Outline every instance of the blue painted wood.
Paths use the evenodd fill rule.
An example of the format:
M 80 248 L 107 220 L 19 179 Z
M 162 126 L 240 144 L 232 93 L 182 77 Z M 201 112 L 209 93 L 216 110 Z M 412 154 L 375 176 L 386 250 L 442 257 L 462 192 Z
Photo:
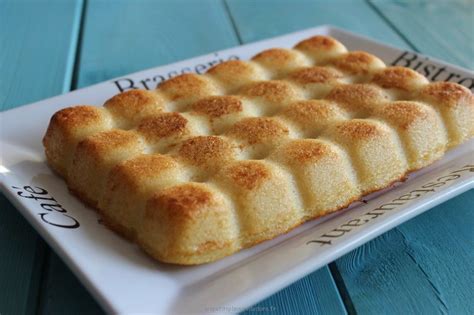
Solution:
M 414 220 L 401 225 L 398 229 L 408 246 L 407 253 L 426 276 L 426 281 L 429 281 L 433 293 L 436 297 L 438 307 L 450 314 L 474 314 L 474 259 L 474 234 L 472 229 L 474 222 L 474 189 L 454 199 L 449 201 Z
M 407 47 L 405 42 L 391 28 L 383 19 L 379 17 L 369 5 L 363 1 L 334 0 L 330 2 L 322 0 L 299 0 L 295 1 L 285 0 L 261 0 L 257 2 L 250 0 L 227 0 L 228 6 L 238 31 L 239 35 L 244 42 L 252 42 L 257 40 L 324 24 L 329 24 L 347 29 L 383 41 L 392 43 L 401 47 Z
M 399 30 L 408 41 L 418 50 L 428 53 L 432 56 L 455 64 L 474 69 L 474 2 L 470 0 L 432 1 L 412 1 L 406 0 L 400 1 L 394 1 L 372 0 L 374 6 L 395 28 Z
M 373 314 L 436 313 L 447 311 L 454 314 L 461 313 L 472 313 L 472 254 L 472 209 L 472 195 L 464 194 L 447 203 L 442 205 L 363 246 L 338 260 L 336 264 L 337 273 L 342 277 L 339 286 L 343 295 L 347 294 L 347 308 L 362 314 Z M 228 4 L 240 36 L 245 41 L 252 41 L 307 27 L 328 23 L 345 28 L 402 48 L 409 48 L 411 43 L 404 39 L 411 38 L 421 39 L 425 36 L 424 29 L 428 28 L 439 29 L 445 26 L 445 46 L 456 47 L 459 42 L 473 46 L 469 36 L 460 39 L 456 37 L 451 41 L 447 35 L 455 31 L 436 19 L 423 17 L 432 12 L 393 13 L 400 22 L 405 14 L 410 20 L 399 24 L 412 23 L 416 16 L 417 23 L 427 23 L 424 27 L 399 31 L 395 26 L 395 22 L 388 20 L 384 13 L 384 8 L 398 6 L 400 2 L 388 1 L 375 8 L 370 4 L 353 1 L 336 1 L 329 4 L 324 1 L 260 1 L 257 6 L 253 1 L 229 0 Z M 438 41 L 430 46 L 429 42 L 440 39 L 429 35 L 433 32 L 428 32 L 427 38 L 421 44 L 415 43 L 415 49 L 419 46 L 422 52 L 435 56 L 438 48 Z M 465 19 L 466 13 L 460 13 L 460 6 L 450 6 L 445 2 L 444 15 L 461 19 L 457 24 L 465 25 L 473 22 Z M 472 60 L 469 49 L 465 49 L 463 57 Z M 457 215 L 453 215 L 448 209 L 455 209 Z M 409 10 L 414 9 L 404 1 Z M 458 238 L 464 239 L 461 245 Z M 466 30 L 472 33 L 472 27 Z
M 41 284 L 41 293 L 37 311 L 42 314 L 58 314 L 79 315 L 84 314 L 91 315 L 104 313 L 96 301 L 92 297 L 88 291 L 84 288 L 77 278 L 54 252 L 50 251 L 48 259 L 48 265 L 43 276 L 43 281 Z
M 0 1 L 0 109 L 5 110 L 26 103 L 35 101 L 67 91 L 70 85 L 75 49 L 75 41 L 78 29 L 78 23 L 81 7 L 81 1 L 58 2 L 50 3 L 43 1 Z M 3 195 L 0 196 L 0 314 L 26 314 L 35 313 L 44 258 L 47 250 L 44 243 L 37 234 Z
M 472 228 L 474 221 L 473 203 L 474 191 L 471 191 L 451 200 L 388 232 L 338 260 L 337 265 L 346 285 L 351 299 L 358 313 L 367 314 L 474 314 L 474 292 L 473 288 L 474 278 L 474 266 L 472 262 L 474 258 L 474 235 Z
M 314 272 L 284 289 L 248 309 L 241 314 L 270 314 L 274 315 L 297 314 L 347 314 L 343 303 L 328 267 L 324 267 Z
M 112 1 L 89 1 L 86 21 L 84 28 L 78 87 L 86 86 L 139 70 L 166 64 L 237 45 L 238 41 L 222 2 L 208 1 L 201 2 L 185 0 L 143 1 L 137 2 L 128 0 Z
M 0 75 L 2 79 L 0 86 L 0 110 L 4 110 L 50 97 L 68 91 L 71 85 L 73 62 L 74 62 L 82 1 L 53 2 L 49 1 L 15 1 L 0 1 Z

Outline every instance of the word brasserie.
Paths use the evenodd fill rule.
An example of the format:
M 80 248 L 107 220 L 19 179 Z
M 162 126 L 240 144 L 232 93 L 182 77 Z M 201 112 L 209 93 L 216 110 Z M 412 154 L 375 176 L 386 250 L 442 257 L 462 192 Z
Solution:
M 151 77 L 146 78 L 139 80 L 135 80 L 131 78 L 122 78 L 112 81 L 121 93 L 122 92 L 133 89 L 148 89 L 146 90 L 154 89 L 160 83 L 164 81 L 184 73 L 196 73 L 201 74 L 206 72 L 210 68 L 225 61 L 232 60 L 236 60 L 241 59 L 236 55 L 232 55 L 225 57 L 221 57 L 215 52 L 211 60 L 191 66 L 182 67 L 181 69 L 171 71 L 167 73 L 163 73 L 157 74 Z

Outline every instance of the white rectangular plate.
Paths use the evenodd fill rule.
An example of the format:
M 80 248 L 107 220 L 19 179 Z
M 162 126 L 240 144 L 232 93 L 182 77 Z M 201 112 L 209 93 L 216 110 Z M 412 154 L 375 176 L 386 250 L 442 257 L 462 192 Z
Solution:
M 238 309 L 250 306 L 293 282 L 390 229 L 442 202 L 474 187 L 474 142 L 470 141 L 452 151 L 432 166 L 410 175 L 408 180 L 382 192 L 368 196 L 365 203 L 356 203 L 347 210 L 305 224 L 287 234 L 213 263 L 194 267 L 181 267 L 156 263 L 134 245 L 119 237 L 98 223 L 97 215 L 68 193 L 65 183 L 48 168 L 45 162 L 41 140 L 52 114 L 61 108 L 78 104 L 93 104 L 98 106 L 122 89 L 131 87 L 152 88 L 162 80 L 182 72 L 202 72 L 217 62 L 234 58 L 247 59 L 257 52 L 272 47 L 290 47 L 302 39 L 318 34 L 330 35 L 340 40 L 351 50 L 366 50 L 378 56 L 388 64 L 415 67 L 424 74 L 431 70 L 430 80 L 441 67 L 446 67 L 436 80 L 444 80 L 453 72 L 452 78 L 472 89 L 473 73 L 463 69 L 410 52 L 406 52 L 330 26 L 323 26 L 214 53 L 166 66 L 150 69 L 1 113 L 1 158 L 0 169 L 1 189 L 25 217 L 62 258 L 107 311 L 117 313 L 165 313 L 217 312 L 227 306 Z

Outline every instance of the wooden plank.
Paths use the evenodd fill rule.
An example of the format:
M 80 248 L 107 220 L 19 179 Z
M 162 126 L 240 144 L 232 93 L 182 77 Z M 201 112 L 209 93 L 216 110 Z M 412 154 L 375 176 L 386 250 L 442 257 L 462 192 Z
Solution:
M 347 314 L 331 274 L 327 266 L 314 272 L 277 293 L 246 310 L 243 314 L 270 314 L 274 315 L 285 314 Z
M 434 57 L 462 66 L 474 69 L 474 5 L 471 0 L 433 1 L 411 1 L 407 0 L 392 2 L 394 1 L 372 0 L 374 6 L 395 28 L 399 30 L 410 43 L 418 50 L 426 53 Z
M 391 43 L 406 48 L 406 44 L 373 10 L 367 3 L 360 1 L 352 1 L 340 0 L 329 2 L 322 0 L 309 1 L 267 0 L 261 0 L 257 2 L 250 0 L 226 0 L 241 39 L 246 43 L 294 31 L 325 24 L 329 24 L 347 29 L 382 41 Z
M 70 86 L 78 24 L 82 1 L 56 2 L 46 5 L 45 1 L 26 2 L 22 1 L 1 1 L 0 6 L 0 109 L 5 110 L 23 104 L 65 92 Z M 0 293 L 0 314 L 18 314 L 33 313 L 36 307 L 45 252 L 45 244 L 36 233 L 7 199 L 1 194 L 0 199 Z
M 90 1 L 88 6 L 81 54 L 78 87 L 86 86 L 129 73 L 156 66 L 167 64 L 222 49 L 238 45 L 237 39 L 227 14 L 221 2 L 209 1 L 200 2 L 179 0 L 175 1 L 146 1 L 138 2 L 126 0 L 114 1 L 113 5 L 108 1 Z
M 473 222 L 472 217 L 472 195 L 464 194 L 440 206 L 363 246 L 338 260 L 334 267 L 342 278 L 340 285 L 347 296 L 347 310 L 353 309 L 360 313 L 429 313 L 447 310 L 452 313 L 472 313 L 472 294 L 472 259 L 469 251 L 472 247 L 473 234 L 469 229 Z M 342 1 L 329 4 L 321 1 L 304 2 L 274 1 L 268 2 L 260 1 L 258 7 L 252 1 L 235 1 L 229 0 L 229 7 L 241 38 L 245 41 L 252 41 L 307 27 L 330 23 L 403 48 L 410 48 L 410 42 L 404 40 L 406 33 L 399 34 L 376 10 L 360 2 Z M 459 16 L 458 12 L 447 10 L 446 15 Z M 434 55 L 432 50 L 421 50 L 423 52 Z M 417 35 L 422 38 L 425 34 L 421 32 Z M 466 242 L 460 245 L 458 238 Z M 340 14 L 348 11 L 351 14 Z M 466 44 L 472 41 L 465 39 Z M 451 215 L 454 210 L 457 214 Z
M 78 0 L 65 2 L 33 1 L 0 1 L 0 20 L 3 26 L 0 30 L 0 41 L 2 45 L 0 51 L 0 73 L 2 80 L 0 86 L 0 110 L 4 110 L 28 103 L 36 101 L 68 91 L 70 87 L 82 1 Z
M 36 275 L 41 274 L 45 251 L 45 247 L 42 241 L 34 230 L 2 194 L 0 196 L 0 204 L 1 208 L 0 215 L 0 257 L 0 292 L 0 309 L 6 314 L 15 314 L 26 313 L 29 309 L 30 304 L 36 304 L 40 279 Z
M 51 250 L 48 259 L 48 267 L 43 277 L 44 281 L 41 285 L 41 296 L 38 308 L 39 313 L 44 314 L 59 314 L 78 315 L 85 314 L 90 315 L 99 314 L 103 314 L 103 311 L 87 290 L 83 286 L 77 278 L 54 252 Z
M 474 258 L 474 234 L 471 227 L 474 222 L 474 214 L 472 210 L 473 189 L 433 209 L 377 238 L 338 260 L 337 265 L 346 285 L 351 299 L 358 313 L 369 314 L 474 314 L 472 282 L 474 284 L 474 266 L 472 262 Z

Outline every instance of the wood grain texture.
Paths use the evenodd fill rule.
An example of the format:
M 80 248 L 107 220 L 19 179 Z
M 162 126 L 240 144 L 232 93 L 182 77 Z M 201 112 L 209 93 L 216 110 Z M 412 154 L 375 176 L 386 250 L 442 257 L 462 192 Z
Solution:
M 261 0 L 257 2 L 250 0 L 226 0 L 241 39 L 246 43 L 315 26 L 329 24 L 362 34 L 384 42 L 388 42 L 404 48 L 408 47 L 401 37 L 397 35 L 383 19 L 364 1 L 337 0 L 329 2 L 324 0 Z
M 223 2 L 209 1 L 202 2 L 188 1 L 141 1 L 139 5 L 131 1 L 115 1 L 112 7 L 108 1 L 89 1 L 87 5 L 77 77 L 77 87 L 82 87 L 128 73 L 150 67 L 168 63 L 229 47 L 236 46 L 239 42 Z M 324 310 L 336 314 L 345 314 L 345 310 L 331 276 L 329 269 L 325 267 L 263 302 L 266 305 L 274 305 L 281 314 L 298 311 L 302 305 L 313 314 L 322 314 Z M 69 309 L 76 313 L 101 313 L 100 309 L 89 294 L 56 255 L 52 254 L 43 286 L 41 301 L 41 312 L 47 314 L 62 314 Z M 298 293 L 298 299 L 293 295 Z
M 81 5 L 81 1 L 58 2 L 51 3 L 44 1 L 0 1 L 0 109 L 5 110 L 26 103 L 35 101 L 67 91 L 70 84 Z M 0 195 L 0 314 L 31 314 L 36 311 L 37 301 L 44 259 L 47 251 L 45 244 L 33 229 L 6 198 Z
M 474 191 L 472 190 L 449 201 L 386 233 L 338 260 L 337 265 L 344 281 L 357 312 L 363 314 L 474 314 L 474 292 L 473 288 L 474 278 L 474 266 L 472 262 L 474 258 L 474 235 L 472 228 L 474 221 L 473 205 Z
M 295 314 L 347 314 L 332 277 L 327 266 L 314 272 L 291 285 L 270 297 L 253 306 L 241 314 L 270 314 L 274 315 Z
M 38 305 L 37 312 L 41 314 L 58 314 L 79 315 L 84 314 L 91 315 L 104 313 L 100 307 L 90 294 L 82 285 L 77 278 L 54 252 L 50 251 L 47 262 L 48 262 L 40 289 L 41 294 Z
M 470 0 L 433 1 L 421 0 L 414 1 L 410 0 L 389 1 L 377 0 L 370 0 L 374 6 L 395 28 L 399 30 L 408 41 L 418 50 L 445 61 L 453 63 L 467 68 L 474 69 L 474 2 Z
M 38 291 L 44 258 L 46 250 L 42 240 L 28 223 L 18 212 L 5 197 L 1 193 L 0 198 L 0 204 L 1 208 L 0 215 L 0 293 L 0 309 L 2 313 L 9 314 L 25 314 L 35 310 L 36 301 L 38 296 Z
M 0 1 L 0 41 L 1 45 L 0 54 L 0 74 L 1 78 L 0 91 L 0 110 L 4 110 L 50 97 L 68 91 L 71 83 L 73 63 L 75 57 L 75 53 L 82 1 Z
M 213 1 L 171 0 L 149 1 L 135 1 L 123 0 L 115 1 L 93 0 L 88 2 L 87 13 L 83 33 L 83 40 L 80 58 L 80 69 L 78 81 L 78 87 L 83 87 L 129 73 L 156 66 L 163 65 L 237 45 L 238 41 L 222 2 Z

